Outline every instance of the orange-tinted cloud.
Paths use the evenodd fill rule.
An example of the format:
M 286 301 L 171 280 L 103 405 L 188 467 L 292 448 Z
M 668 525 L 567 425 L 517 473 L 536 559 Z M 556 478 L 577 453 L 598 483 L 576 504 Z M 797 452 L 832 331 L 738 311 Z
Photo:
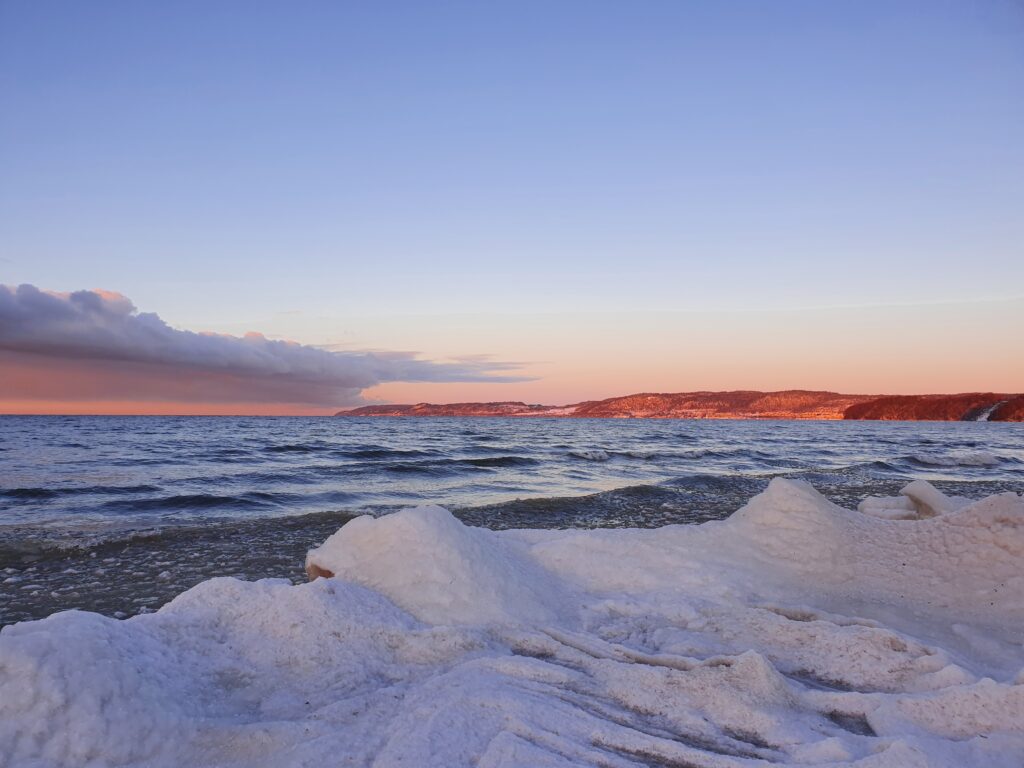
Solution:
M 6 401 L 6 412 L 24 412 L 24 402 L 39 402 L 38 412 L 49 412 L 47 404 L 90 403 L 88 411 L 124 412 L 124 403 L 165 403 L 176 412 L 195 412 L 195 408 L 228 408 L 230 412 L 309 412 L 359 402 L 359 393 L 366 388 L 388 381 L 513 381 L 521 379 L 506 372 L 515 366 L 476 359 L 447 362 L 423 361 L 408 353 L 335 352 L 294 342 L 271 340 L 256 332 L 238 336 L 189 332 L 172 328 L 153 313 L 139 313 L 128 298 L 112 292 L 91 291 L 57 294 L 24 285 L 14 288 L 0 286 L 0 409 Z

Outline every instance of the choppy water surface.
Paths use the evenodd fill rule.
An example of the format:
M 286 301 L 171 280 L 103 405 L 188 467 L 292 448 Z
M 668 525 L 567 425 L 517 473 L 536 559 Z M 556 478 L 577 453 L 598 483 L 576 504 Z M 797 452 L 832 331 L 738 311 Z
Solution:
M 910 479 L 925 478 L 948 492 L 966 496 L 1024 490 L 1024 424 L 525 419 L 411 419 L 163 417 L 0 417 L 0 624 L 43 615 L 73 606 L 128 615 L 153 608 L 178 592 L 211 575 L 300 577 L 303 553 L 356 513 L 380 514 L 423 502 L 445 504 L 470 524 L 494 527 L 654 526 L 699 522 L 729 515 L 777 474 L 805 479 L 838 503 L 853 505 L 867 494 L 892 494 Z

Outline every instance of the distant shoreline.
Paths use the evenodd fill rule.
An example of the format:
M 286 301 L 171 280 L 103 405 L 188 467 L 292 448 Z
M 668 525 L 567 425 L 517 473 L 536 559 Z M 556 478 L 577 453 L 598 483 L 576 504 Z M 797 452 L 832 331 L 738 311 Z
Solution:
M 768 420 L 829 421 L 852 420 L 913 421 L 979 421 L 1024 422 L 1024 394 L 996 393 L 925 394 L 917 395 L 861 395 L 809 390 L 759 391 L 737 391 L 670 393 L 642 393 L 565 405 L 528 404 L 521 401 L 395 404 L 381 404 L 357 407 L 332 413 L 200 412 L 161 413 L 157 412 L 120 413 L 116 412 L 0 412 L 0 417 L 36 417 L 59 418 L 88 417 L 176 418 L 290 418 L 381 417 L 414 418 L 433 417 L 480 418 L 550 418 L 722 420 L 760 421 Z
M 851 395 L 824 391 L 786 390 L 770 392 L 748 391 L 672 393 L 644 393 L 561 406 L 528 404 L 516 401 L 440 404 L 429 403 L 374 405 L 339 411 L 334 415 L 344 417 L 483 417 L 552 418 L 628 418 L 781 420 L 891 420 L 916 421 L 1024 421 L 1024 394 L 972 393 L 928 395 Z

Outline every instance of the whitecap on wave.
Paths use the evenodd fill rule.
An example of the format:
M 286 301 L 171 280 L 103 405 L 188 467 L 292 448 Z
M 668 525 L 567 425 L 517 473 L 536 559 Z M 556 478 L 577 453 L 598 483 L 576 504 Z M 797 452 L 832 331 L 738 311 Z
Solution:
M 953 467 L 957 466 L 970 467 L 988 467 L 1000 464 L 1000 458 L 988 451 L 960 451 L 946 454 L 922 453 L 912 455 L 911 459 L 921 464 L 942 467 Z
M 602 449 L 574 449 L 569 451 L 569 455 L 589 461 L 601 462 L 608 461 L 610 457 L 609 453 Z

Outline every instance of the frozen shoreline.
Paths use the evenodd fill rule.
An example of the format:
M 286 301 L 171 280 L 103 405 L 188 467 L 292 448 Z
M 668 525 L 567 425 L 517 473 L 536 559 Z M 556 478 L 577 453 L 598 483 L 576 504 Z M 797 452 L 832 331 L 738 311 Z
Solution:
M 487 766 L 853 764 L 865 766 L 1019 766 L 1024 758 L 1024 500 L 1010 492 L 971 503 L 943 496 L 922 482 L 913 484 L 902 498 L 866 501 L 857 512 L 833 505 L 804 483 L 779 479 L 726 521 L 643 530 L 489 530 L 467 527 L 437 506 L 354 520 L 309 555 L 309 563 L 338 576 L 294 587 L 281 579 L 245 582 L 223 577 L 200 584 L 155 613 L 120 622 L 89 613 L 67 612 L 0 631 L 0 765 Z

